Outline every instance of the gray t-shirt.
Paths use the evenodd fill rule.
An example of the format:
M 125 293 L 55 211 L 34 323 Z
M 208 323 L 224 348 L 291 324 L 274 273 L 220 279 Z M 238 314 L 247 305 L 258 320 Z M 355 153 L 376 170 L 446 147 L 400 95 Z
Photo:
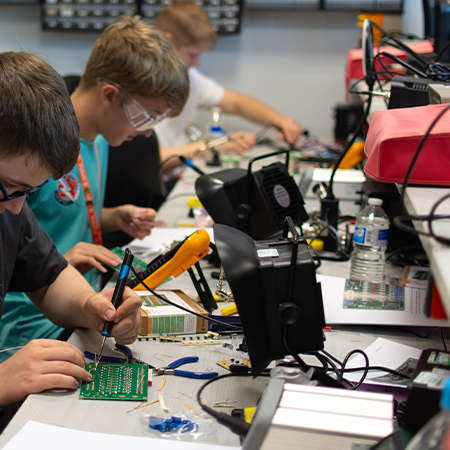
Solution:
M 54 282 L 58 275 L 67 265 L 65 258 L 58 252 L 51 239 L 39 225 L 27 204 L 25 203 L 22 210 L 17 216 L 6 210 L 0 214 L 0 317 L 3 310 L 3 302 L 7 291 L 17 291 L 30 292 L 49 285 Z

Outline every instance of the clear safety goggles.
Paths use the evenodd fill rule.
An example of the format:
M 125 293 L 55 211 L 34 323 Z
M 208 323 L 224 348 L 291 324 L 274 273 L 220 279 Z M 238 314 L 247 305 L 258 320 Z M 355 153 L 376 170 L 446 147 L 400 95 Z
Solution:
M 135 99 L 132 96 L 122 89 L 122 91 L 125 95 L 124 96 L 124 101 L 123 106 L 125 114 L 131 126 L 137 131 L 143 132 L 147 131 L 151 129 L 157 124 L 167 117 L 171 109 L 169 109 L 159 115 L 152 115 Z
M 151 130 L 156 125 L 169 115 L 170 108 L 161 114 L 157 115 L 150 114 L 136 99 L 132 97 L 130 93 L 123 88 L 117 83 L 110 80 L 100 78 L 96 80 L 98 83 L 105 82 L 110 84 L 118 88 L 122 98 L 124 112 L 130 124 L 136 131 L 143 132 Z

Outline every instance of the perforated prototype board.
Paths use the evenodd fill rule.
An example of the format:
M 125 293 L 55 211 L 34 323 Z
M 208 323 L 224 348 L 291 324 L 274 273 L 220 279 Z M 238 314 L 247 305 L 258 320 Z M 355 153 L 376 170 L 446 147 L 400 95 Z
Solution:
M 133 268 L 138 272 L 145 270 L 147 267 L 147 263 L 135 256 L 134 256 L 132 264 Z M 125 254 L 125 252 L 119 247 L 115 247 L 111 249 L 111 251 L 118 255 L 123 261 Z M 122 264 L 119 264 L 113 268 L 118 272 L 120 271 L 121 265 Z
M 93 380 L 89 383 L 82 383 L 80 390 L 80 399 L 107 400 L 123 400 L 146 401 L 148 393 L 148 366 L 143 364 L 113 363 L 99 363 L 96 371 L 95 368 L 95 363 L 87 363 L 84 368 L 93 375 Z

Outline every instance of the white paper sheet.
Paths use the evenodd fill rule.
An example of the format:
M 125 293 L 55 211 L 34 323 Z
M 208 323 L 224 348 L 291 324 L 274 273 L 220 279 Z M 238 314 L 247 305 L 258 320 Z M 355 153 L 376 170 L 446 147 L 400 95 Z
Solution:
M 133 249 L 144 249 L 155 253 L 165 251 L 167 246 L 171 244 L 174 241 L 180 241 L 200 228 L 181 227 L 175 228 L 161 227 L 157 227 L 152 230 L 151 234 L 143 239 L 134 239 L 128 246 Z M 213 242 L 213 228 L 204 228 L 209 233 L 211 241 Z
M 420 349 L 402 344 L 383 338 L 378 338 L 364 350 L 369 359 L 370 366 L 382 366 L 396 371 L 401 366 L 410 358 L 419 359 L 421 353 Z M 378 377 L 387 375 L 387 372 L 377 371 L 369 371 L 365 383 L 371 380 L 371 384 L 398 385 L 387 381 L 382 383 L 373 379 Z M 357 354 L 347 363 L 347 368 L 365 367 L 365 360 L 362 355 Z M 357 381 L 360 379 L 362 372 L 356 372 L 354 373 L 346 373 L 345 378 L 351 381 Z
M 53 425 L 45 424 L 33 421 L 29 421 L 24 426 L 4 447 L 4 450 L 22 450 L 28 448 L 35 450 L 75 450 L 103 448 L 109 450 L 122 450 L 126 449 L 141 450 L 155 449 L 162 450 L 237 450 L 241 447 L 234 447 L 178 441 L 169 439 L 160 439 L 122 435 L 89 432 L 70 429 Z
M 317 280 L 321 282 L 323 300 L 326 324 L 354 324 L 422 326 L 450 327 L 450 321 L 433 319 L 426 316 L 424 310 L 425 296 L 423 290 L 414 288 L 405 288 L 405 310 L 400 310 L 354 309 L 348 308 L 344 308 L 344 294 L 345 278 L 317 274 Z

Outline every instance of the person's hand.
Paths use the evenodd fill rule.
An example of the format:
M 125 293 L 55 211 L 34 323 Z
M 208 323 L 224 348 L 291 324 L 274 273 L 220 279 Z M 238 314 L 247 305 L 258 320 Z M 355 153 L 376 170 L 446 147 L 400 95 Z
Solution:
M 132 291 L 129 287 L 125 287 L 121 304 L 116 310 L 111 302 L 112 296 L 114 289 L 105 290 L 88 298 L 86 302 L 86 308 L 91 321 L 87 326 L 89 328 L 94 328 L 102 331 L 105 321 L 111 321 L 115 324 L 111 331 L 111 335 L 115 338 L 117 343 L 126 345 L 135 341 L 139 333 L 140 327 L 140 309 L 142 302 L 141 298 Z
M 149 208 L 144 208 L 126 204 L 115 208 L 114 215 L 114 221 L 116 228 L 135 238 L 141 239 L 150 234 L 152 229 L 155 225 L 156 210 Z
M 231 152 L 241 154 L 245 151 L 252 148 L 256 145 L 256 136 L 254 133 L 239 131 L 229 135 L 229 141 L 226 143 L 220 146 L 225 152 Z
M 278 128 L 281 130 L 283 135 L 282 138 L 291 144 L 295 144 L 299 138 L 301 132 L 301 128 L 300 124 L 296 120 L 292 118 L 286 117 L 278 124 Z
M 105 273 L 107 270 L 103 265 L 107 265 L 114 267 L 121 263 L 121 258 L 108 249 L 100 245 L 84 242 L 79 242 L 67 252 L 64 255 L 68 262 L 76 268 L 80 272 L 83 274 L 94 268 L 98 269 L 101 272 Z
M 31 341 L 7 360 L 0 364 L 0 378 L 2 382 L 0 390 L 0 407 L 25 399 L 28 394 L 38 393 L 51 389 L 78 389 L 80 380 L 88 382 L 92 380 L 91 374 L 84 369 L 84 358 L 81 351 L 67 342 L 47 339 L 40 339 Z

